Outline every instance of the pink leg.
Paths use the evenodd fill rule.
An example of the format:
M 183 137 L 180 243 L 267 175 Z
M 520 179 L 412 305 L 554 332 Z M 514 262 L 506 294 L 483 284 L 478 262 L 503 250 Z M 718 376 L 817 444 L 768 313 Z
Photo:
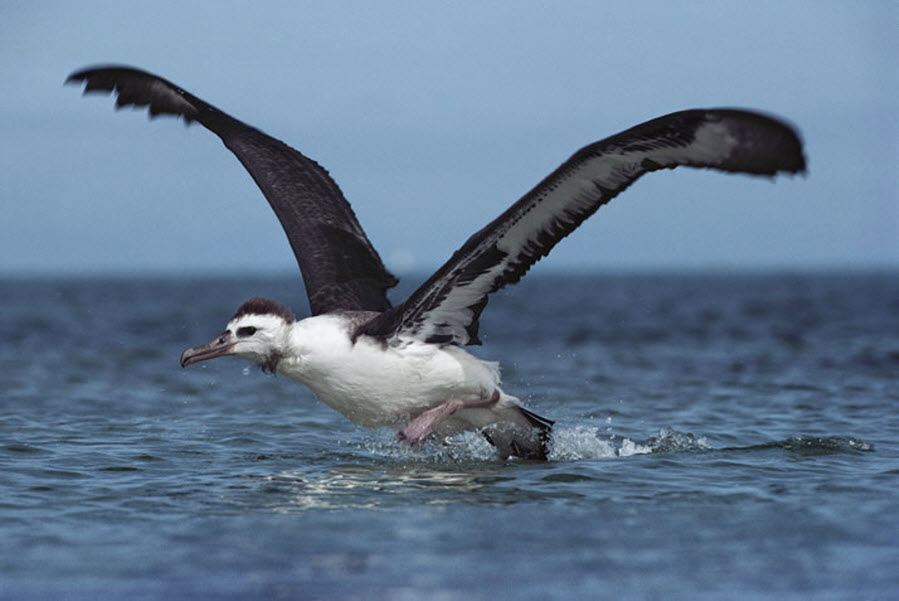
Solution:
M 448 400 L 438 406 L 425 411 L 416 417 L 402 430 L 398 434 L 399 440 L 405 440 L 414 445 L 422 441 L 435 430 L 440 423 L 460 409 L 473 408 L 482 408 L 491 406 L 499 400 L 499 391 L 495 389 L 491 397 L 464 401 L 457 399 Z

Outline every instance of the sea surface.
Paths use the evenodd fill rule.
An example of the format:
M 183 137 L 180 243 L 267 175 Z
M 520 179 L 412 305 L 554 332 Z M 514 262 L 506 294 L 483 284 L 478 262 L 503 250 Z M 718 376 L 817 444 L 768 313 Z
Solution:
M 243 299 L 260 294 L 306 309 L 298 278 L 2 279 L 0 291 L 0 599 L 324 599 L 347 600 L 746 599 L 898 599 L 899 581 L 899 272 L 808 274 L 536 275 L 492 298 L 482 319 L 480 356 L 502 361 L 505 389 L 557 424 L 550 462 L 499 461 L 483 438 L 473 433 L 410 450 L 389 432 L 360 429 L 317 401 L 304 387 L 229 358 L 180 369 L 181 350 L 214 337 Z

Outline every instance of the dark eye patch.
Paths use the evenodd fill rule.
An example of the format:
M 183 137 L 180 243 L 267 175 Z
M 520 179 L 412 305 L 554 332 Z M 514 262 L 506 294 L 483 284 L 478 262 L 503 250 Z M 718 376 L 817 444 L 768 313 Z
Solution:
M 243 337 L 252 336 L 257 330 L 257 328 L 252 326 L 247 326 L 245 327 L 238 328 L 236 333 L 238 337 Z

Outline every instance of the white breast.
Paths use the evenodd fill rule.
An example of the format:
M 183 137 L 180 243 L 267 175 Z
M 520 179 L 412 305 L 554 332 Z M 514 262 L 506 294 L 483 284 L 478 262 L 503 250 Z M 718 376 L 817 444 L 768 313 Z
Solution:
M 291 333 L 290 351 L 279 364 L 279 372 L 308 386 L 318 398 L 356 423 L 367 426 L 400 426 L 415 415 L 448 399 L 467 399 L 489 396 L 499 384 L 499 372 L 497 364 L 480 360 L 459 347 L 451 346 L 444 347 L 412 341 L 395 346 L 387 346 L 369 337 L 360 337 L 354 345 L 349 338 L 348 320 L 338 315 L 320 315 L 296 322 Z

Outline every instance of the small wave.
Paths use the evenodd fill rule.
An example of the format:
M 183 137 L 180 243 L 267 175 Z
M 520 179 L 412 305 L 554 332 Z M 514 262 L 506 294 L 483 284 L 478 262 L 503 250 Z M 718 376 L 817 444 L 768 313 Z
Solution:
M 34 454 L 40 454 L 49 452 L 46 449 L 24 443 L 13 443 L 2 446 L 3 450 L 11 453 Z
M 799 435 L 790 438 L 785 441 L 783 448 L 790 451 L 802 453 L 819 454 L 825 454 L 845 452 L 870 452 L 874 450 L 873 445 L 862 440 L 852 438 L 830 437 L 817 437 L 803 436 Z
M 812 436 L 801 434 L 797 434 L 788 438 L 742 447 L 725 447 L 719 450 L 726 451 L 763 451 L 773 449 L 779 449 L 799 455 L 831 455 L 839 453 L 869 453 L 874 451 L 874 445 L 858 438 L 851 438 L 843 436 Z
M 786 439 L 747 447 L 730 447 L 722 450 L 761 450 L 775 448 L 780 448 L 790 452 L 802 455 L 825 455 L 841 453 L 851 453 L 874 452 L 874 445 L 863 440 L 849 437 L 826 436 L 795 435 Z

